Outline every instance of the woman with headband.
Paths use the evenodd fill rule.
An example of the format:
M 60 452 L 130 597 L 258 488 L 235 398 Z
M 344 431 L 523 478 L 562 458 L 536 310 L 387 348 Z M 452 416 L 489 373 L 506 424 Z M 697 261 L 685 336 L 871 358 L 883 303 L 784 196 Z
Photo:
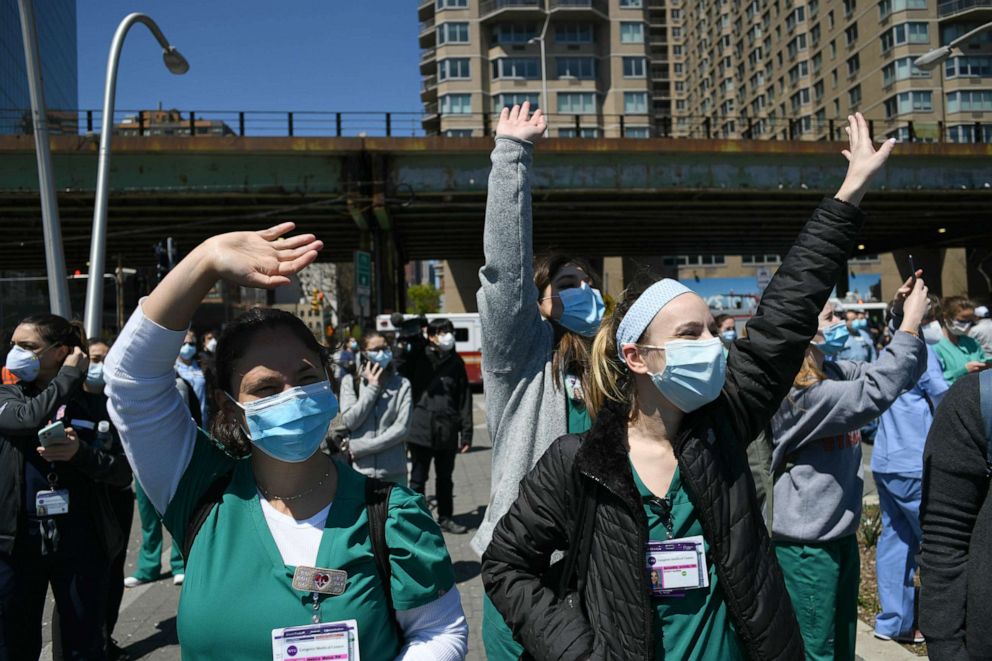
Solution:
M 746 446 L 770 420 L 790 386 L 817 327 L 817 317 L 854 247 L 863 216 L 858 206 L 873 175 L 881 168 L 895 144 L 888 140 L 876 153 L 863 116 L 850 117 L 847 177 L 835 198 L 823 200 L 803 229 L 766 291 L 756 314 L 725 358 L 707 303 L 678 282 L 663 279 L 639 295 L 631 291 L 602 326 L 594 343 L 591 367 L 594 385 L 589 394 L 595 421 L 589 433 L 557 439 L 521 484 L 518 498 L 498 524 L 483 560 L 482 574 L 487 593 L 527 652 L 535 659 L 802 659 L 804 642 L 758 508 L 746 456 Z M 549 568 L 554 552 L 565 551 L 564 560 Z

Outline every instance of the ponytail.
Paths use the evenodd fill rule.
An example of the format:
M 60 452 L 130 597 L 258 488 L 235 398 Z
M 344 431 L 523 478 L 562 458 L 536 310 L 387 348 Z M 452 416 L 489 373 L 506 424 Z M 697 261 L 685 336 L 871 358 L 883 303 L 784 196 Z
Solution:
M 627 415 L 633 415 L 636 410 L 636 391 L 627 366 L 621 361 L 616 343 L 616 334 L 620 324 L 630 307 L 643 293 L 643 289 L 631 287 L 623 292 L 620 303 L 614 309 L 603 321 L 593 342 L 590 357 L 590 386 L 586 392 L 587 405 L 591 416 L 594 420 L 599 412 L 610 403 L 619 404 L 625 411 Z
M 21 321 L 21 325 L 29 325 L 34 327 L 45 342 L 51 345 L 62 345 L 71 350 L 76 347 L 88 352 L 88 342 L 83 324 L 78 320 L 70 321 L 60 316 L 47 313 L 40 313 L 29 316 Z

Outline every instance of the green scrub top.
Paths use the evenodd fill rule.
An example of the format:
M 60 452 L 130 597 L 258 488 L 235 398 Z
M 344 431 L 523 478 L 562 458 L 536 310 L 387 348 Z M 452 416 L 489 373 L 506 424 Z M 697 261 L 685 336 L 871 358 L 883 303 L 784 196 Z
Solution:
M 190 462 L 163 519 L 174 539 L 181 545 L 189 521 L 206 489 L 216 477 L 234 468 L 233 478 L 218 506 L 214 507 L 195 538 L 187 563 L 177 620 L 182 659 L 189 661 L 216 659 L 271 659 L 271 636 L 273 629 L 310 624 L 314 613 L 312 594 L 295 590 L 291 585 L 294 569 L 284 564 L 262 512 L 250 460 L 233 461 L 201 433 Z M 338 488 L 327 518 L 316 561 L 317 567 L 347 571 L 347 584 L 343 595 L 318 595 L 320 622 L 357 619 L 360 653 L 364 659 L 394 659 L 400 648 L 387 608 L 370 541 L 364 494 L 364 476 L 337 461 Z M 454 586 L 453 569 L 441 533 L 419 494 L 398 486 L 391 491 L 385 531 L 390 553 L 392 597 L 396 611 L 412 609 L 435 601 Z
M 653 621 L 656 638 L 654 659 L 729 661 L 744 659 L 737 635 L 730 620 L 715 568 L 709 561 L 709 544 L 704 540 L 709 575 L 710 589 L 687 590 L 683 597 L 652 597 Z M 671 505 L 672 539 L 703 535 L 703 530 L 687 490 L 681 482 L 680 469 L 676 469 L 666 497 Z M 634 481 L 643 502 L 648 524 L 648 538 L 653 541 L 667 541 L 669 537 L 656 497 L 645 485 L 631 463 Z
M 983 362 L 988 358 L 980 344 L 974 339 L 968 336 L 958 336 L 958 345 L 954 345 L 951 341 L 944 337 L 933 347 L 943 371 L 945 380 L 950 387 L 956 380 L 968 373 L 966 364 L 971 361 Z
M 592 422 L 591 417 L 581 396 L 580 391 L 576 391 L 576 384 L 580 382 L 578 377 L 567 373 L 564 377 L 566 385 L 567 429 L 567 433 L 572 434 L 581 434 L 587 431 L 591 428 Z

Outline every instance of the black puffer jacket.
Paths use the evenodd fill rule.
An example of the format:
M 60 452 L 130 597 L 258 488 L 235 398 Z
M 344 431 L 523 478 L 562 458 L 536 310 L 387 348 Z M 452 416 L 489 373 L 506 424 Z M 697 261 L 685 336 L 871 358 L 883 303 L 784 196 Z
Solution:
M 458 449 L 459 441 L 467 445 L 471 444 L 473 432 L 472 398 L 464 361 L 455 351 L 444 352 L 433 346 L 428 346 L 425 355 L 432 369 L 432 374 L 419 399 L 414 400 L 414 409 L 412 413 L 408 442 L 418 445 L 446 451 Z
M 536 659 L 652 659 L 656 635 L 651 626 L 651 606 L 643 571 L 647 519 L 631 473 L 626 446 L 626 412 L 608 408 L 601 411 L 592 429 L 581 437 L 567 436 L 555 442 L 521 484 L 518 499 L 499 523 L 483 560 L 482 573 L 487 592 L 524 648 Z M 803 646 L 796 618 L 758 508 L 745 447 L 765 427 L 788 390 L 817 327 L 817 317 L 842 271 L 864 217 L 856 207 L 826 198 L 816 210 L 768 287 L 744 338 L 738 339 L 730 350 L 725 389 L 715 402 L 686 416 L 673 445 L 683 479 L 698 512 L 731 619 L 748 658 L 784 660 L 803 659 Z M 574 548 L 574 520 L 581 508 L 577 498 L 584 480 L 588 496 L 597 500 L 589 555 L 579 559 L 578 595 L 557 599 L 548 565 L 554 551 Z

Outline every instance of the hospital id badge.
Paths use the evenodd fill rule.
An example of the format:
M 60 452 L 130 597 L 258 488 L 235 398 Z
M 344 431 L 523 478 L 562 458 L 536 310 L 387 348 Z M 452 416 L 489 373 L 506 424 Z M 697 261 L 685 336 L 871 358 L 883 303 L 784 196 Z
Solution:
M 69 510 L 69 493 L 67 489 L 58 489 L 56 490 L 41 490 L 36 493 L 35 504 L 36 516 L 41 517 L 45 517 L 66 514 Z
M 658 597 L 682 597 L 687 590 L 709 588 L 709 577 L 706 563 L 704 542 L 702 535 L 665 541 L 649 541 L 646 554 L 646 568 L 650 595 Z
M 356 620 L 312 624 L 272 630 L 272 639 L 273 661 L 320 661 L 325 660 L 348 661 L 360 661 L 360 655 Z

